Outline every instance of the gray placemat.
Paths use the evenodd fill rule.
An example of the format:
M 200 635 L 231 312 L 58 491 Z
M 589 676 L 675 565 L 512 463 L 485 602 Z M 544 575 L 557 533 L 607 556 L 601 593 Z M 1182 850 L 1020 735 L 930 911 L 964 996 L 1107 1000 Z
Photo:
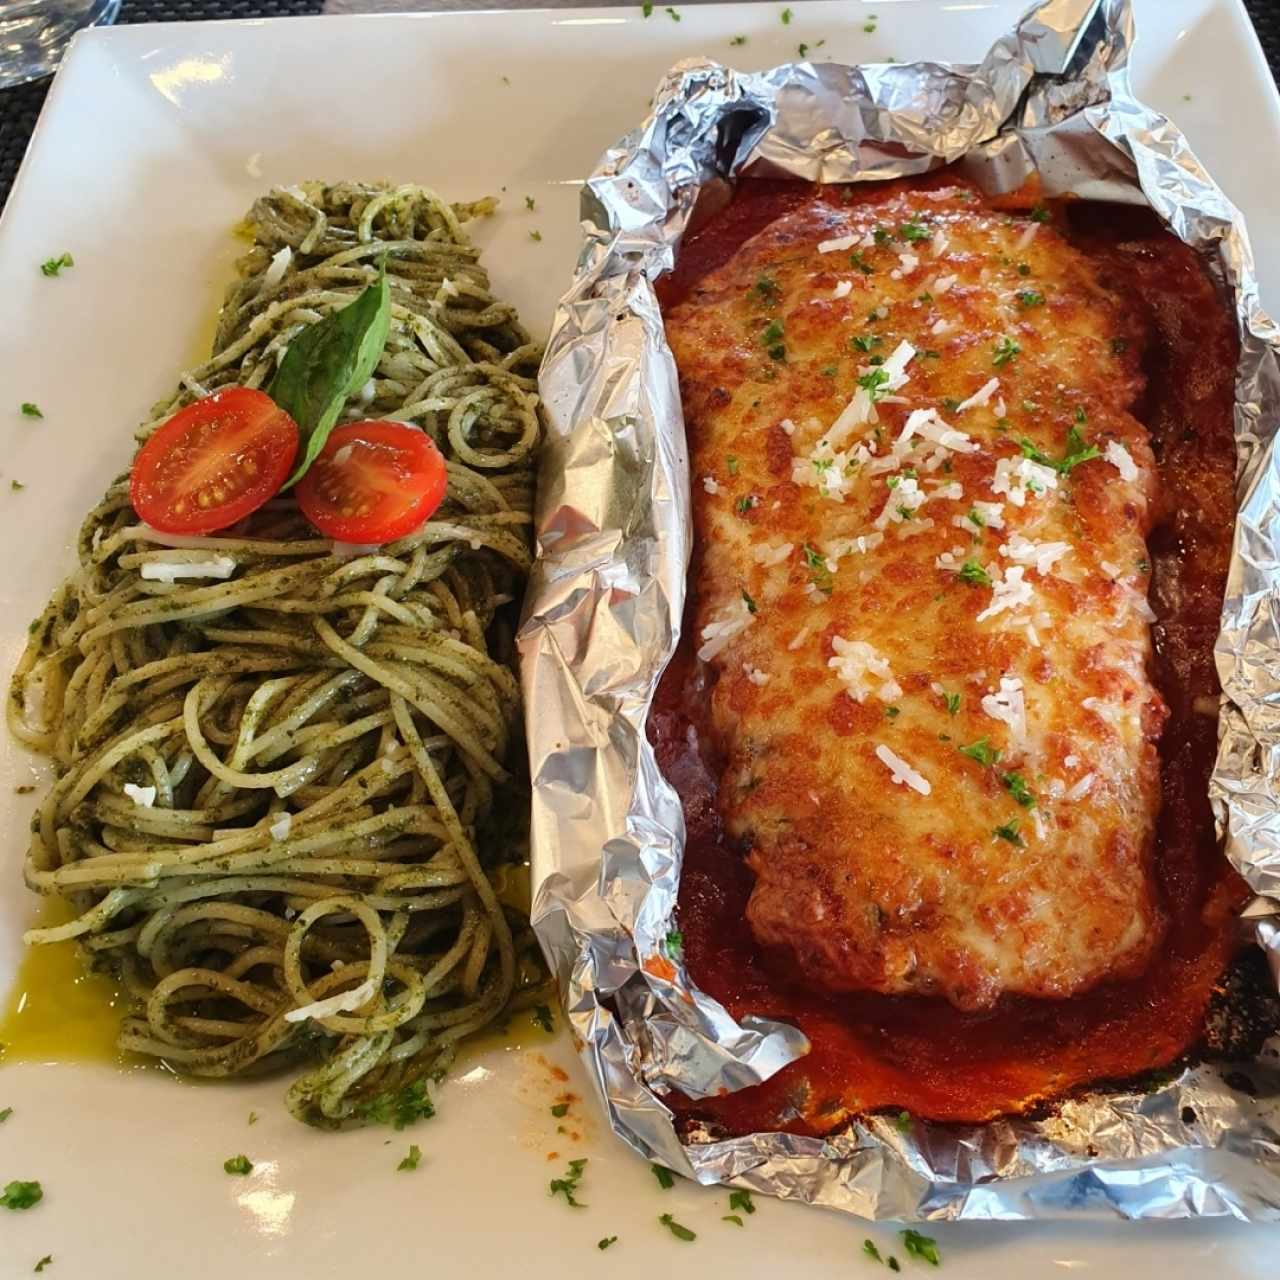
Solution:
M 424 9 L 466 10 L 471 8 L 572 7 L 591 0 L 426 0 L 319 0 L 124 0 L 119 20 L 123 23 L 292 16 L 331 12 L 361 12 Z M 6 201 L 44 101 L 49 81 L 43 81 L 0 92 L 0 210 Z M 1280 0 L 1245 0 L 1274 75 L 1280 80 Z

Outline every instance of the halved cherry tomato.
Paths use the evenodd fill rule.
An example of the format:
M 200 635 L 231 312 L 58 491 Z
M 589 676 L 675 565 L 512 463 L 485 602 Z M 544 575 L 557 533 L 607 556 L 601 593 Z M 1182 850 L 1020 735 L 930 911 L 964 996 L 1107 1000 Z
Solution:
M 362 544 L 381 544 L 405 536 L 426 521 L 442 503 L 448 482 L 444 459 L 427 433 L 403 423 L 367 420 L 335 428 L 323 449 L 297 486 L 298 502 L 305 516 L 320 532 L 336 540 Z
M 261 391 L 232 386 L 193 403 L 178 411 L 149 438 L 133 461 L 129 499 L 143 522 L 162 532 L 196 534 L 227 528 L 264 504 L 278 492 L 291 470 L 298 447 L 299 431 L 292 418 Z

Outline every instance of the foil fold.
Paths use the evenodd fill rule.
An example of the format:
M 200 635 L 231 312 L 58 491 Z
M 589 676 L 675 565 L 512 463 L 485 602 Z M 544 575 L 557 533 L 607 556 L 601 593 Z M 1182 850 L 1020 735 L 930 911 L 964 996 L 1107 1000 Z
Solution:
M 1200 1063 L 1153 1092 L 1098 1091 L 1064 1101 L 1051 1115 L 968 1126 L 867 1117 L 824 1139 L 765 1132 L 722 1141 L 695 1129 L 678 1135 L 662 1094 L 674 1088 L 695 1099 L 763 1082 L 808 1049 L 797 1028 L 764 1019 L 736 1019 L 692 983 L 668 937 L 673 927 L 684 833 L 679 797 L 659 773 L 644 731 L 655 686 L 679 639 L 691 538 L 688 466 L 676 373 L 652 284 L 670 266 L 689 223 L 742 175 L 836 182 L 902 177 L 954 162 L 990 192 L 1013 190 L 1035 173 L 1049 194 L 1150 205 L 1177 236 L 1203 252 L 1237 317 L 1242 345 L 1235 406 L 1239 516 L 1216 656 L 1224 692 L 1219 753 L 1209 790 L 1226 853 L 1257 895 L 1239 922 L 1280 983 L 1280 781 L 1280 533 L 1272 513 L 1280 509 L 1280 332 L 1260 307 L 1245 224 L 1169 120 L 1133 98 L 1126 69 L 1135 34 L 1128 0 L 1049 0 L 1036 6 L 974 66 L 929 62 L 858 67 L 800 62 L 749 75 L 701 58 L 680 63 L 660 83 L 651 116 L 606 152 L 583 190 L 583 246 L 573 283 L 558 308 L 539 380 L 549 425 L 536 517 L 537 555 L 519 638 L 533 789 L 533 924 L 558 981 L 582 1057 L 615 1133 L 638 1152 L 704 1183 L 724 1183 L 878 1219 L 1017 1219 L 1072 1216 L 1280 1218 L 1280 1035 L 1242 1072 Z

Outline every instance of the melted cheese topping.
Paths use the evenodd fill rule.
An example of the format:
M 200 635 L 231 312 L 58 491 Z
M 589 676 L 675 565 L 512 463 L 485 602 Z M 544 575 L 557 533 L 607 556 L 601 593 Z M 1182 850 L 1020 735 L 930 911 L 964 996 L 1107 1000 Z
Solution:
M 1154 740 L 1165 711 L 1146 674 L 1150 649 L 1144 570 L 1154 471 L 1146 430 L 1127 413 L 1140 384 L 1122 343 L 1123 308 L 1054 228 L 992 210 L 963 188 L 926 192 L 901 184 L 842 203 L 818 196 L 757 235 L 668 315 L 668 333 L 679 365 L 694 475 L 713 480 L 694 487 L 696 533 L 702 547 L 693 587 L 701 658 L 714 668 L 710 721 L 725 765 L 718 795 L 728 832 L 747 843 L 757 880 L 747 916 L 760 942 L 787 950 L 813 983 L 831 989 L 944 995 L 962 1008 L 988 1007 L 1004 991 L 1060 998 L 1143 964 L 1161 929 L 1148 863 L 1159 782 Z M 852 246 L 872 272 L 845 278 Z

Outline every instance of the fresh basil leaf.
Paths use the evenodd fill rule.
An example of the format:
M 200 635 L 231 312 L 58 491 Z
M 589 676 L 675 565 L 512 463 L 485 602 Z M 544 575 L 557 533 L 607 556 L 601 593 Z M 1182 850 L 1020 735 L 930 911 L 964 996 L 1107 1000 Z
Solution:
M 342 309 L 303 329 L 293 340 L 268 390 L 273 400 L 297 422 L 303 441 L 302 458 L 284 487 L 289 488 L 303 476 L 322 449 L 348 398 L 371 377 L 386 344 L 390 323 L 390 295 L 384 268 L 378 280 Z

